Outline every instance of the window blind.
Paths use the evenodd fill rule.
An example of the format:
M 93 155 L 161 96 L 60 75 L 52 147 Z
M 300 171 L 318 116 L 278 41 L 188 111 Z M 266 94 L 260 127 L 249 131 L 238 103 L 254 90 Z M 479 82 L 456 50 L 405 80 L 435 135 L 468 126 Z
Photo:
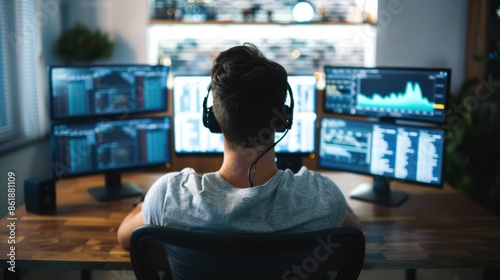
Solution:
M 8 28 L 7 27 L 13 24 L 13 20 L 14 18 L 12 12 L 14 9 L 13 1 L 0 1 L 0 143 L 12 138 L 16 133 L 16 128 L 13 123 L 13 114 L 12 77 L 11 59 L 13 54 L 7 43 Z
M 1 31 L 0 40 L 0 81 L 0 152 L 35 139 L 45 135 L 48 129 L 47 118 L 42 114 L 46 105 L 43 96 L 43 91 L 40 86 L 40 79 L 43 75 L 43 66 L 40 57 L 41 50 L 40 25 L 37 19 L 37 6 L 35 0 L 4 1 L 0 0 L 0 27 Z
M 37 82 L 37 58 L 39 42 L 39 31 L 37 22 L 35 21 L 36 17 L 34 0 L 25 0 L 21 1 L 15 1 L 16 5 L 16 43 L 18 66 L 18 91 L 20 96 L 22 96 L 22 102 L 20 102 L 22 124 L 24 136 L 29 139 L 37 137 L 40 133 L 40 126 L 38 120 L 38 108 L 37 103 L 38 99 Z

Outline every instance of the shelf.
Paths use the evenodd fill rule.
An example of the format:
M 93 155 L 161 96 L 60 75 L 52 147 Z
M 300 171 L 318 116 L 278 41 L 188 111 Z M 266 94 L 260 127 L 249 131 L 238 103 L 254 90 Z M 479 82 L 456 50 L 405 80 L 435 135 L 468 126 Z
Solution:
M 357 23 L 353 22 L 330 21 L 326 21 L 304 22 L 305 23 L 297 22 L 288 22 L 266 21 L 224 21 L 220 20 L 212 21 L 202 21 L 198 22 L 192 21 L 165 20 L 161 19 L 149 19 L 149 25 L 230 25 L 291 25 L 366 25 L 371 25 L 375 26 L 377 24 L 366 22 L 361 22 Z

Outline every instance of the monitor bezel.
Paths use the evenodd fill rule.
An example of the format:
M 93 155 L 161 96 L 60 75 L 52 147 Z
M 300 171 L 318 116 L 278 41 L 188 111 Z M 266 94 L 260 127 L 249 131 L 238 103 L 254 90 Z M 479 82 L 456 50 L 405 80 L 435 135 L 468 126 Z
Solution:
M 317 152 L 317 141 L 316 130 L 318 123 L 319 116 L 317 111 L 318 107 L 317 100 L 318 102 L 318 98 L 317 79 L 314 88 L 314 106 L 313 110 L 316 114 L 316 118 L 314 122 L 315 131 L 312 134 L 312 138 L 313 147 L 311 151 L 286 152 L 280 151 L 279 152 L 275 150 L 275 156 L 284 155 L 295 155 L 306 156 Z M 178 151 L 174 142 L 173 149 L 174 153 L 179 156 L 198 156 L 202 155 L 213 156 L 218 156 L 223 155 L 224 151 L 224 147 L 221 152 L 211 151 L 196 151 L 190 152 L 182 151 Z M 191 75 L 187 74 L 183 74 L 181 75 L 175 75 L 172 84 L 172 90 L 173 114 L 175 116 L 176 107 L 175 106 L 175 82 L 176 78 L 183 77 L 210 77 L 210 75 L 203 75 L 195 74 Z M 294 74 L 292 75 L 288 75 L 287 80 L 291 77 L 307 77 L 316 79 L 315 75 Z M 174 120 L 172 133 L 174 134 L 174 140 L 175 142 L 175 136 L 176 126 Z M 200 120 L 202 116 L 202 112 L 200 112 Z M 282 132 L 277 135 L 281 136 Z M 207 86 L 207 94 L 208 92 L 208 84 Z M 293 123 L 292 126 L 293 129 Z
M 449 107 L 450 98 L 450 94 L 451 76 L 452 72 L 451 68 L 442 68 L 410 67 L 377 66 L 373 67 L 357 66 L 342 66 L 326 65 L 322 68 L 325 74 L 325 83 L 326 79 L 327 68 L 348 69 L 384 70 L 398 70 L 421 71 L 433 71 L 440 72 L 438 71 L 447 72 L 448 77 L 446 86 L 447 88 L 445 95 L 445 99 L 443 113 L 444 111 L 442 118 L 438 120 L 434 118 L 426 118 L 402 116 L 394 116 L 388 115 L 384 116 L 365 114 L 360 114 L 358 113 L 352 114 L 348 112 L 344 112 L 340 113 L 331 111 L 326 108 L 326 97 L 327 93 L 326 88 L 323 90 L 322 103 L 323 112 L 334 115 L 347 116 L 369 117 L 370 118 L 394 120 L 406 120 L 410 121 L 428 123 L 442 124 L 446 122 L 446 117 L 447 111 Z
M 50 117 L 52 121 L 75 120 L 95 119 L 105 117 L 114 117 L 133 116 L 142 114 L 163 113 L 168 113 L 168 91 L 169 93 L 168 84 L 168 77 L 171 71 L 171 67 L 169 66 L 158 64 L 154 65 L 150 64 L 98 64 L 96 65 L 88 64 L 86 65 L 51 65 L 47 67 L 48 87 L 50 111 Z M 165 81 L 165 88 L 164 92 L 165 98 L 164 106 L 161 108 L 152 110 L 119 112 L 115 113 L 103 113 L 88 115 L 78 115 L 74 116 L 70 115 L 64 116 L 56 116 L 54 109 L 54 98 L 52 72 L 56 69 L 65 69 L 63 68 L 71 69 L 94 68 L 98 68 L 100 67 L 104 68 L 119 67 L 157 67 L 166 69 L 167 78 Z
M 392 176 L 385 176 L 377 174 L 373 174 L 369 172 L 356 171 L 330 167 L 323 165 L 321 159 L 321 155 L 318 150 L 317 156 L 317 164 L 318 168 L 325 170 L 331 170 L 335 171 L 346 172 L 363 175 L 372 176 L 372 177 L 379 176 L 389 178 L 391 182 L 398 182 L 409 183 L 429 187 L 440 189 L 444 188 L 445 181 L 446 155 L 447 129 L 443 126 L 423 126 L 411 124 L 404 124 L 392 122 L 373 122 L 368 120 L 354 119 L 339 118 L 327 116 L 323 116 L 319 121 L 318 136 L 317 148 L 320 149 L 322 124 L 323 120 L 328 119 L 359 122 L 364 123 L 371 124 L 372 126 L 377 124 L 398 126 L 411 128 L 416 129 L 437 129 L 443 132 L 443 143 L 442 160 L 440 176 L 441 180 L 438 184 L 429 183 L 417 181 L 415 180 L 403 179 Z
M 169 116 L 157 116 L 153 117 L 142 117 L 118 120 L 97 120 L 77 121 L 62 123 L 52 123 L 50 130 L 51 163 L 51 169 L 53 177 L 57 180 L 64 178 L 71 178 L 88 175 L 99 174 L 104 174 L 108 172 L 117 172 L 135 170 L 139 170 L 145 168 L 159 166 L 171 165 L 173 160 L 172 145 L 172 118 Z M 89 125 L 106 122 L 132 121 L 137 120 L 159 120 L 161 119 L 163 120 L 168 119 L 170 126 L 168 133 L 169 141 L 168 149 L 169 161 L 164 162 L 152 163 L 148 163 L 134 166 L 130 166 L 106 169 L 98 169 L 85 172 L 74 173 L 66 174 L 58 174 L 54 165 L 56 161 L 55 160 L 55 143 L 54 130 L 56 126 L 60 126 L 65 125 L 69 126 L 76 125 Z

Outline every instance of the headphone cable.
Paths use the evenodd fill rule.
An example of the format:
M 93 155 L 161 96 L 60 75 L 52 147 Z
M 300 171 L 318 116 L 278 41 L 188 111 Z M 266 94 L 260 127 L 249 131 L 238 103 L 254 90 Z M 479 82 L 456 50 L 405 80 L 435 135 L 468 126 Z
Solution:
M 275 142 L 260 154 L 254 161 L 251 165 L 248 170 L 248 178 L 249 188 L 254 187 L 254 182 L 253 184 L 255 174 L 256 174 L 257 161 L 264 156 L 267 152 L 273 148 L 285 137 L 289 130 L 290 129 L 286 129 L 282 136 Z M 252 166 L 253 168 L 253 173 L 251 176 Z

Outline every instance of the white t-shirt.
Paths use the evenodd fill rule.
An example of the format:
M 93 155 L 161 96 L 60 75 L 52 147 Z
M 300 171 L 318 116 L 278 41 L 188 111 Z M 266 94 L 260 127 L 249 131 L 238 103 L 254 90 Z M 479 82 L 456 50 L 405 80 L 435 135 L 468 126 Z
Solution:
M 338 187 L 329 178 L 303 167 L 296 175 L 290 170 L 280 170 L 264 185 L 241 189 L 233 187 L 222 178 L 218 172 L 207 173 L 200 177 L 192 168 L 186 168 L 179 172 L 168 173 L 156 181 L 147 193 L 142 209 L 145 224 L 163 225 L 175 228 L 226 233 L 238 233 L 242 234 L 261 233 L 288 233 L 305 232 L 341 226 L 345 219 L 347 207 L 345 199 Z

